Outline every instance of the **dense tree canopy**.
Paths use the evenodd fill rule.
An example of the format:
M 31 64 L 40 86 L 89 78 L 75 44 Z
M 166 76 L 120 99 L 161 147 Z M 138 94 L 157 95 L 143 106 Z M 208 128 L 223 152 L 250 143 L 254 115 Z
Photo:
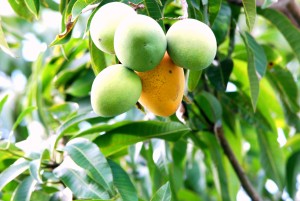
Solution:
M 92 18 L 99 8 L 114 0 L 0 0 L 0 189 L 0 200 L 32 201 L 63 200 L 121 200 L 128 201 L 147 200 L 180 201 L 223 200 L 300 200 L 300 64 L 300 2 L 295 0 L 126 0 L 119 1 L 132 7 L 138 14 L 146 15 L 157 21 L 165 34 L 176 21 L 192 18 L 205 23 L 215 34 L 218 52 L 210 66 L 199 71 L 184 69 L 185 82 L 183 99 L 177 112 L 169 117 L 156 116 L 138 103 L 125 113 L 111 117 L 102 117 L 93 112 L 90 97 L 91 87 L 96 75 L 109 66 L 120 63 L 116 55 L 103 52 L 94 44 L 89 33 Z

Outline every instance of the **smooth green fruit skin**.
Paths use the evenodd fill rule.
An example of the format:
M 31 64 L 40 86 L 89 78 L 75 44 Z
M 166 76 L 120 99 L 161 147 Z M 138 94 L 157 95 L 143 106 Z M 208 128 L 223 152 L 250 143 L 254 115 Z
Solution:
M 106 68 L 97 75 L 92 85 L 91 92 L 91 104 L 94 112 L 101 116 L 106 117 L 115 116 L 123 113 L 127 111 L 133 107 L 137 102 L 141 94 L 142 89 L 142 85 L 141 81 L 139 77 L 136 73 L 120 64 L 116 64 Z
M 199 71 L 209 66 L 212 62 L 216 54 L 217 48 L 217 44 L 215 36 L 211 29 L 205 24 L 197 20 L 193 19 L 186 19 L 178 21 L 171 26 L 168 31 L 166 35 L 168 45 L 167 50 L 171 58 L 174 62 L 177 65 L 187 69 Z
M 160 26 L 155 20 L 150 17 L 143 15 L 137 15 L 128 17 L 123 21 L 120 24 L 115 33 L 114 46 L 117 57 L 123 65 L 134 70 L 142 72 L 154 69 L 158 65 L 162 59 L 165 53 L 167 45 L 166 37 L 164 32 Z
M 127 17 L 132 15 L 136 15 L 136 12 L 131 7 L 126 4 L 118 2 L 113 2 L 104 5 L 96 12 L 91 21 L 90 28 L 90 33 L 92 40 L 97 47 L 104 52 L 108 53 L 113 54 L 115 53 L 114 48 L 114 36 L 116 28 L 117 28 L 122 20 Z

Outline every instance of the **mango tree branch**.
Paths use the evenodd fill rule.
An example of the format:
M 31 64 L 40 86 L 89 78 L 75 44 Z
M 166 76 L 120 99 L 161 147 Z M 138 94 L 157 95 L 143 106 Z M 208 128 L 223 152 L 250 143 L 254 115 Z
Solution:
M 220 124 L 216 124 L 214 128 L 214 132 L 221 145 L 221 146 L 223 149 L 225 154 L 228 158 L 238 177 L 240 181 L 242 186 L 249 196 L 253 201 L 260 201 L 262 200 L 258 194 L 255 190 L 245 173 L 244 171 L 238 162 L 229 144 L 224 135 L 224 132 L 222 127 Z

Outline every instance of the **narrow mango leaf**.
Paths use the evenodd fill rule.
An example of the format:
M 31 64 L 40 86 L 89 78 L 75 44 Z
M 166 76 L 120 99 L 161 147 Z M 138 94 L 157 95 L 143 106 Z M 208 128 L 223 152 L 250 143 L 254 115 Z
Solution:
M 230 76 L 233 69 L 233 61 L 230 59 L 226 59 L 221 61 L 219 66 L 215 66 L 211 65 L 210 67 L 205 70 L 206 74 L 209 79 L 211 84 L 218 90 L 220 91 L 224 91 L 226 90 L 229 79 Z
M 0 101 L 0 114 L 2 111 L 3 107 L 6 102 L 8 98 L 8 95 L 5 95 Z
M 130 145 L 153 138 L 159 138 L 172 141 L 176 141 L 182 136 L 188 133 L 191 130 L 186 126 L 176 122 L 169 122 L 147 121 L 143 121 L 139 122 L 134 122 L 124 125 L 112 130 L 108 131 L 107 133 L 96 138 L 94 142 L 99 146 L 103 154 L 107 156 L 117 152 Z
M 29 162 L 26 160 L 22 158 L 21 158 L 16 161 L 10 166 L 6 169 L 0 174 L 0 191 L 2 190 L 4 186 L 5 186 L 10 182 L 29 168 Z
M 284 184 L 284 161 L 283 155 L 281 150 L 277 141 L 277 134 L 266 131 L 263 131 L 260 129 L 257 130 L 257 134 L 260 150 L 260 158 L 262 166 L 264 169 L 268 177 L 275 181 L 275 182 L 278 186 L 280 190 L 283 190 Z
M 269 7 L 273 4 L 278 2 L 278 0 L 264 0 L 264 2 L 261 8 L 265 9 L 265 8 Z
M 17 0 L 19 1 L 13 0 L 8 0 L 8 1 L 12 8 L 15 12 L 16 14 L 25 19 L 29 21 L 32 21 L 34 16 L 27 7 L 25 1 L 23 0 Z
M 113 174 L 113 178 L 114 184 L 117 188 L 120 195 L 123 201 L 138 201 L 138 197 L 137 192 L 129 177 L 125 171 L 116 163 L 111 160 L 108 160 L 108 162 Z
M 201 108 L 209 120 L 209 121 L 214 123 L 222 119 L 222 108 L 220 103 L 218 99 L 209 93 L 203 91 L 199 97 L 198 95 L 195 99 L 196 102 L 197 100 L 198 106 L 199 104 Z
M 13 125 L 12 130 L 13 132 L 20 123 L 21 123 L 25 116 L 29 114 L 33 111 L 37 109 L 37 107 L 33 106 L 31 106 L 22 111 L 20 115 L 18 117 L 14 124 Z
M 84 97 L 88 96 L 92 86 L 93 80 L 94 82 L 95 77 L 94 73 L 90 70 L 89 70 L 72 83 L 71 86 L 70 86 L 66 89 L 66 93 L 71 95 L 75 97 Z
M 67 120 L 78 112 L 79 107 L 78 103 L 72 102 L 65 102 L 63 103 L 62 103 L 54 105 L 51 107 L 49 109 L 50 114 L 52 115 L 54 119 L 58 120 L 63 122 Z
M 25 0 L 25 3 L 27 7 L 30 11 L 31 13 L 35 15 L 36 19 L 38 19 L 39 15 L 40 5 L 40 1 L 38 0 Z
M 295 195 L 297 191 L 297 176 L 299 175 L 300 171 L 300 151 L 296 151 L 298 152 L 295 152 L 288 158 L 286 166 L 286 180 L 287 190 L 290 196 L 294 201 L 295 199 Z
M 84 121 L 92 119 L 99 118 L 99 122 L 100 122 L 107 119 L 108 118 L 102 118 L 98 116 L 98 115 L 93 112 L 88 112 L 90 113 L 81 114 L 74 117 L 67 121 L 59 127 L 58 132 L 57 130 L 58 135 L 56 140 L 55 143 L 54 147 L 55 149 L 57 145 L 59 140 L 67 133 L 68 129 L 69 129 L 81 122 Z
M 166 31 L 165 28 L 162 18 L 163 16 L 161 8 L 158 2 L 157 1 L 149 0 L 143 0 L 143 2 L 146 12 L 146 14 L 156 20 L 160 25 L 164 32 Z
M 55 169 L 53 171 L 56 177 L 57 177 L 72 191 L 75 196 L 81 199 L 109 199 L 110 197 L 108 193 L 101 187 L 90 178 L 83 169 L 74 169 L 65 164 L 61 164 L 60 166 Z
M 83 138 L 77 138 L 68 142 L 64 150 L 68 152 L 68 153 L 75 163 L 87 171 L 88 175 L 106 190 L 108 190 L 111 195 L 114 195 L 113 184 L 113 178 L 111 170 L 109 165 L 106 159 L 97 146 L 93 143 Z
M 4 50 L 4 52 L 12 57 L 15 57 L 13 53 L 9 47 L 7 42 L 5 38 L 5 37 L 1 24 L 1 16 L 0 19 L 0 50 L 1 48 L 3 52 Z
M 202 70 L 198 71 L 188 70 L 188 79 L 187 81 L 188 89 L 190 92 L 194 91 L 197 86 L 202 74 Z
M 77 0 L 74 4 L 72 8 L 72 16 L 73 20 L 77 18 L 80 15 L 84 8 L 86 8 L 88 5 L 93 4 L 99 3 L 103 1 L 101 0 Z
M 162 186 L 161 187 L 153 196 L 151 200 L 152 201 L 171 201 L 171 191 L 169 182 L 168 182 Z
M 203 21 L 203 14 L 200 10 L 200 1 L 194 2 L 196 1 L 188 0 L 187 0 L 188 8 L 188 17 L 194 19 L 196 19 L 200 21 Z
M 93 69 L 95 75 L 99 74 L 107 65 L 106 62 L 104 52 L 103 52 L 99 49 L 96 46 L 93 42 L 90 35 L 89 36 L 89 48 L 91 60 L 92 69 Z
M 228 3 L 223 3 L 222 2 L 221 7 L 211 28 L 212 28 L 213 31 L 215 35 L 217 42 L 218 46 L 219 45 L 225 41 L 227 35 L 228 35 L 231 24 L 232 11 Z
M 209 6 L 208 10 L 209 14 L 209 18 L 210 26 L 212 26 L 220 10 L 222 2 L 222 0 L 211 0 L 207 3 L 210 3 L 208 4 Z
M 298 40 L 300 37 L 300 30 L 295 26 L 294 26 L 288 18 L 280 12 L 273 9 L 258 9 L 258 13 L 271 22 L 283 35 L 289 44 L 299 62 L 300 60 L 300 41 Z
M 286 144 L 285 143 L 284 148 L 289 149 L 293 150 L 292 151 L 292 152 L 296 152 L 300 151 L 300 134 L 297 134 L 293 136 L 289 138 L 288 137 Z
M 282 68 L 278 66 L 274 66 L 276 67 L 273 67 L 269 74 L 269 77 L 281 95 L 281 96 L 286 102 L 291 109 L 291 110 L 295 111 L 299 111 L 300 107 L 299 100 L 298 102 L 299 98 L 298 88 L 296 83 L 291 72 L 287 69 Z
M 248 63 L 248 75 L 250 84 L 250 88 L 251 100 L 253 108 L 255 111 L 259 93 L 259 81 L 264 75 L 266 70 L 267 64 L 267 60 L 263 49 L 255 40 L 251 35 L 246 32 L 245 35 L 241 34 L 242 37 L 244 42 L 247 49 Z
M 255 23 L 256 13 L 256 0 L 242 0 L 243 5 L 246 17 L 246 23 L 248 27 L 249 31 L 251 31 L 252 30 Z
M 11 200 L 16 201 L 30 201 L 30 199 L 31 195 L 35 188 L 35 186 L 37 182 L 30 176 L 29 176 L 25 178 L 16 189 L 14 192 L 12 197 Z
M 42 179 L 40 172 L 41 163 L 41 159 L 37 159 L 32 161 L 31 161 L 29 166 L 29 170 L 32 177 L 34 179 L 39 183 L 42 183 L 43 182 Z
M 204 199 L 203 199 L 196 193 L 195 192 L 188 189 L 180 189 L 177 194 L 179 200 L 182 201 L 192 201 L 190 200 L 197 201 L 204 201 Z

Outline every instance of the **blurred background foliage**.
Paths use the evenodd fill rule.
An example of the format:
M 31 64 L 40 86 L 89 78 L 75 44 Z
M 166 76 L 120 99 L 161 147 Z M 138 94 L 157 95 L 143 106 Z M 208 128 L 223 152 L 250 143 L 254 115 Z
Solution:
M 137 12 L 154 17 L 166 31 L 184 12 L 182 1 L 188 4 L 188 17 L 197 19 L 209 24 L 217 37 L 218 49 L 216 58 L 212 65 L 201 73 L 200 81 L 192 86 L 193 90 L 187 90 L 180 110 L 169 118 L 161 118 L 135 108 L 114 118 L 102 118 L 92 113 L 89 94 L 94 77 L 104 68 L 117 62 L 115 56 L 106 54 L 97 49 L 91 41 L 88 33 L 90 20 L 97 8 L 112 0 L 0 0 L 0 113 L 0 200 L 119 200 L 178 200 L 182 201 L 221 200 L 250 200 L 232 166 L 218 132 L 220 128 L 240 167 L 262 200 L 300 200 L 300 134 L 300 67 L 300 27 L 280 9 L 292 3 L 298 7 L 300 2 L 266 0 L 258 6 L 253 0 L 238 1 L 204 0 L 133 0 L 131 5 L 144 4 Z M 192 77 L 186 72 L 187 81 Z

